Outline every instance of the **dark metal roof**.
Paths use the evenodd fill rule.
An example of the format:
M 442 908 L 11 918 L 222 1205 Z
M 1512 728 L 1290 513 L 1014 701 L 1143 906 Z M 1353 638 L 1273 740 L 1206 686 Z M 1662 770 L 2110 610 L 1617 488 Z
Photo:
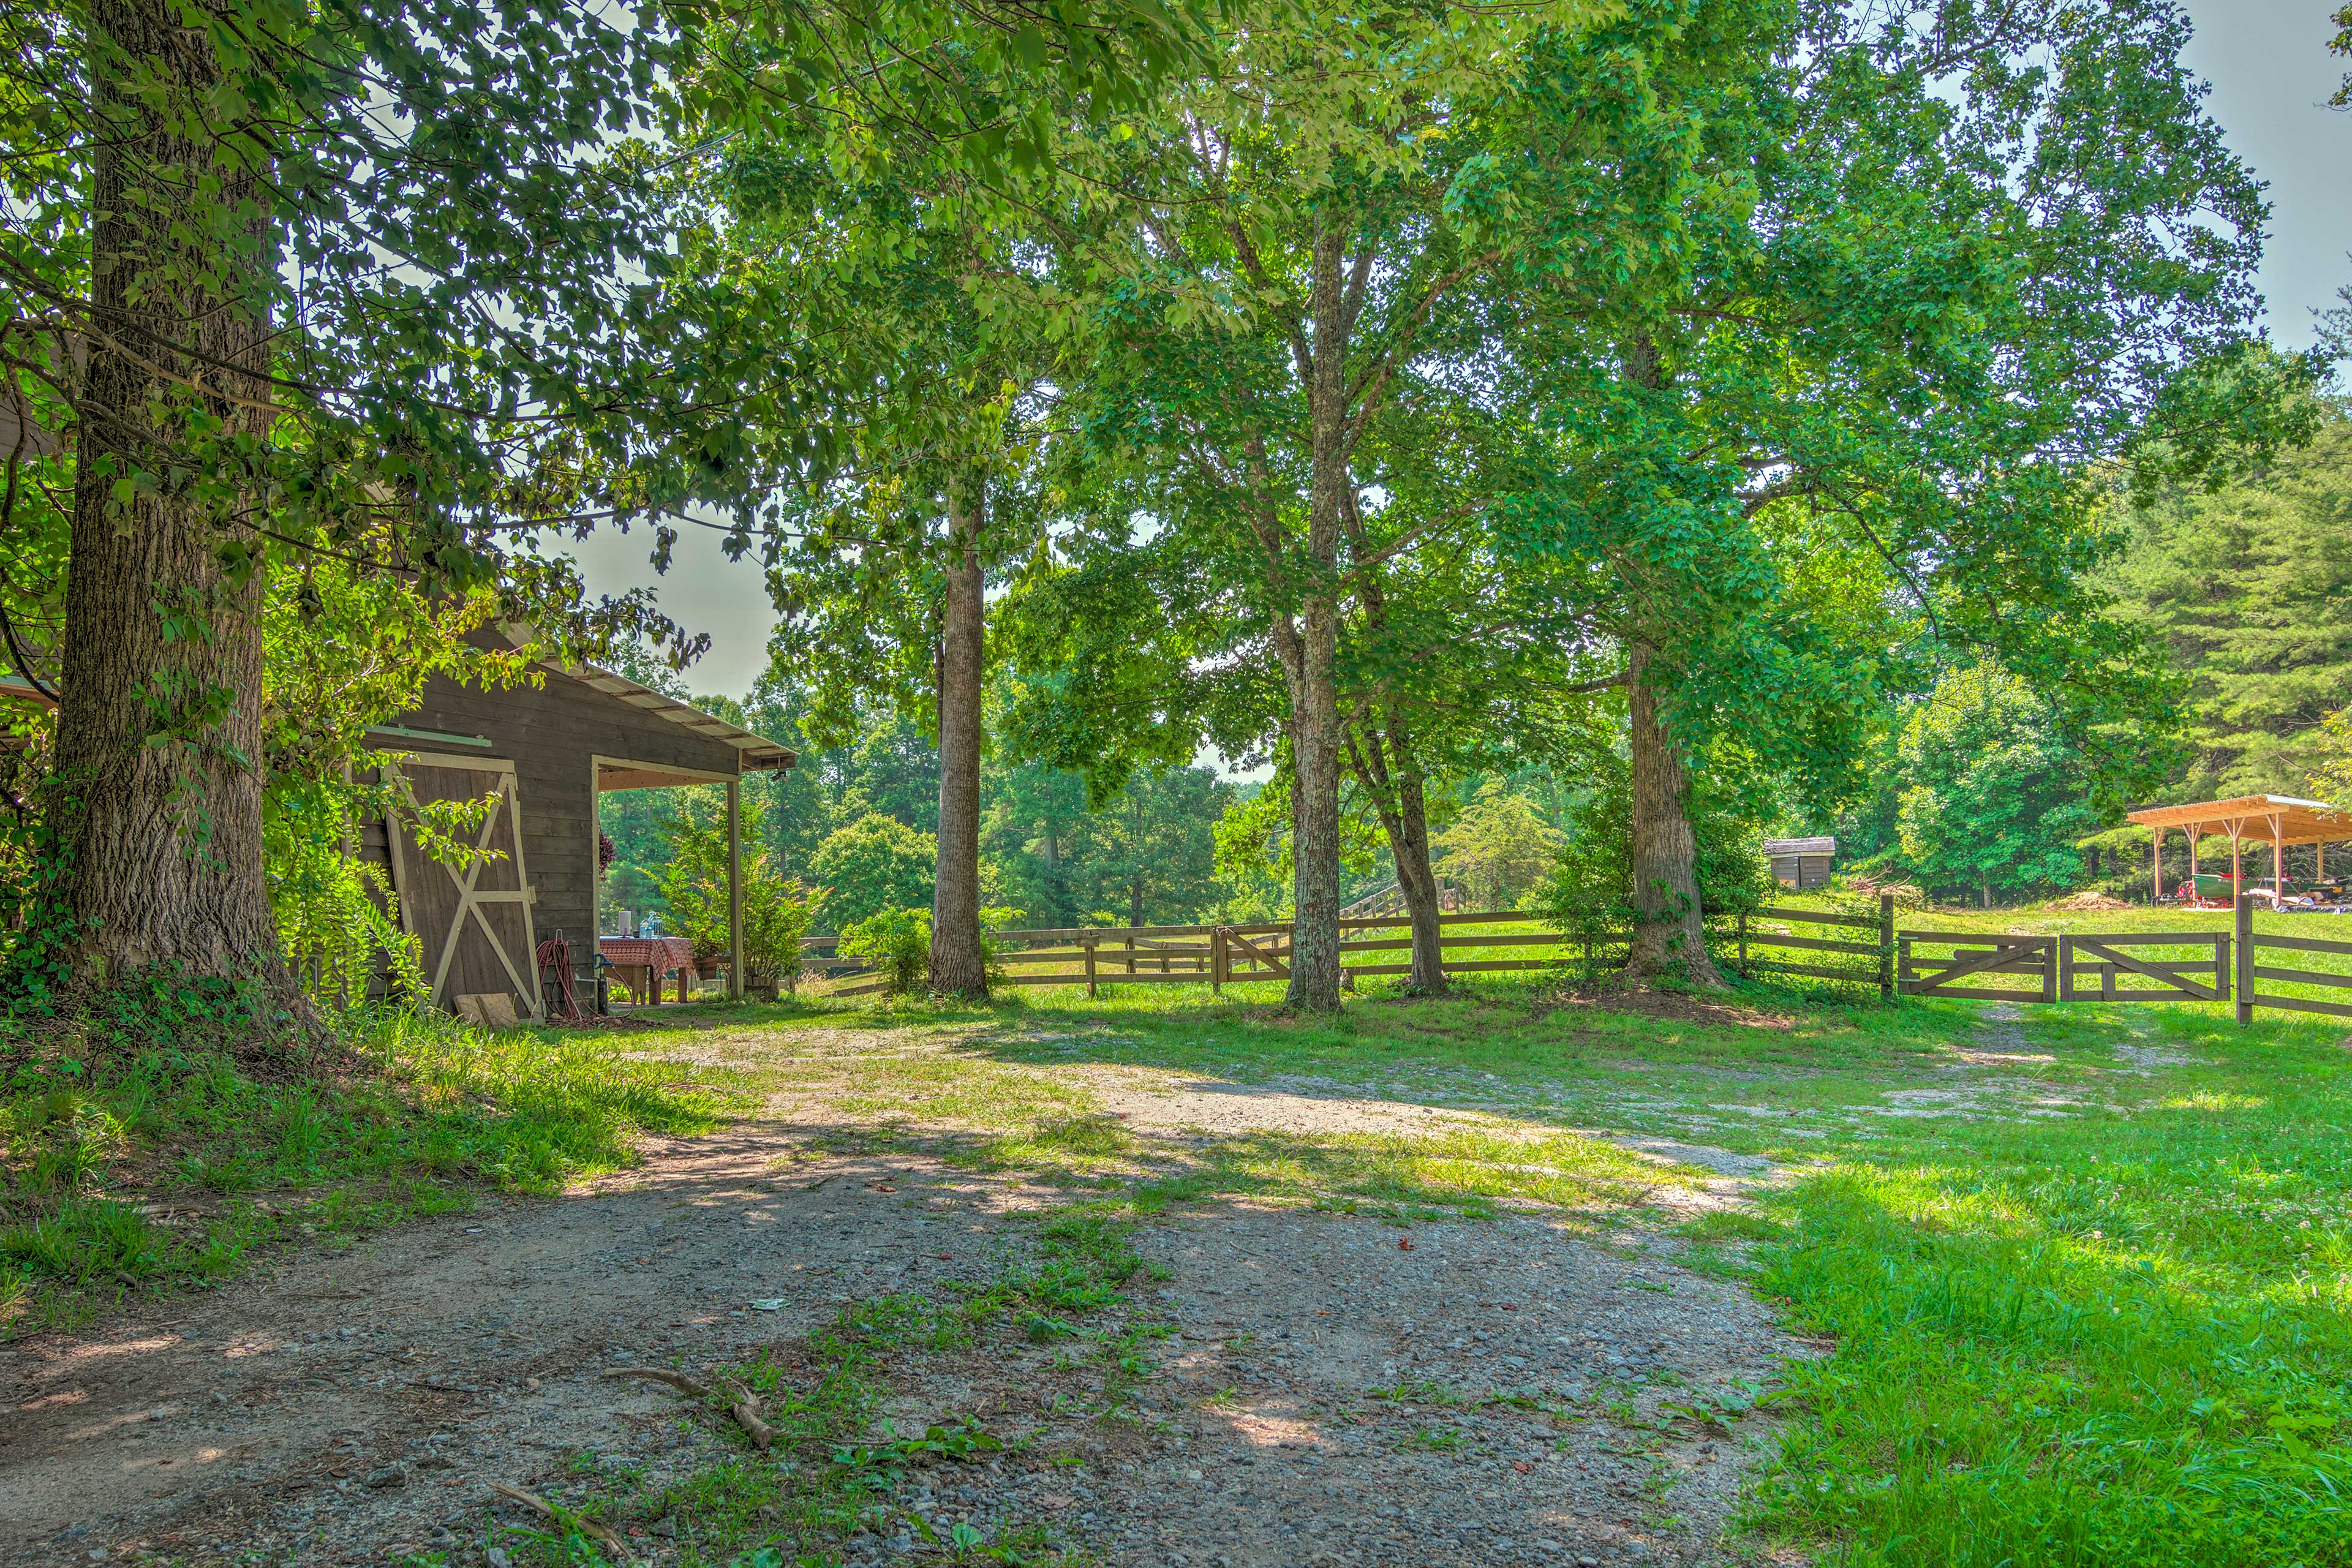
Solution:
M 1762 842 L 1762 852 L 1768 856 L 1801 855 L 1835 855 L 1837 842 L 1831 836 L 1798 838 L 1767 839 Z

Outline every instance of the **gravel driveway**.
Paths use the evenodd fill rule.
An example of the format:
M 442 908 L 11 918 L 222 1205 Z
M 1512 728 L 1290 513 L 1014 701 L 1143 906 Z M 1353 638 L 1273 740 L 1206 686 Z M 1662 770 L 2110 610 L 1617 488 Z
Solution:
M 1018 1253 L 1031 1212 L 1068 1196 L 907 1153 L 814 1153 L 804 1123 L 776 1117 L 709 1138 L 653 1144 L 634 1171 L 558 1200 L 510 1200 L 384 1234 L 348 1253 L 295 1255 L 215 1292 L 165 1301 L 139 1317 L 0 1348 L 14 1409 L 0 1440 L 0 1561 L 42 1564 L 144 1558 L 185 1563 L 484 1562 L 494 1522 L 524 1516 L 493 1499 L 491 1482 L 542 1488 L 624 1468 L 658 1483 L 736 1451 L 660 1389 L 603 1375 L 628 1364 L 710 1366 L 793 1346 L 852 1301 L 984 1275 Z M 1128 1314 L 1156 1322 L 1149 1371 L 1116 1419 L 1073 1420 L 1052 1395 L 1073 1374 L 1050 1348 L 1008 1334 L 951 1354 L 901 1353 L 886 1369 L 900 1420 L 970 1415 L 1009 1442 L 993 1460 L 916 1473 L 899 1498 L 906 1521 L 836 1542 L 838 1560 L 865 1563 L 930 1552 L 912 1525 L 1044 1523 L 1066 1549 L 1126 1566 L 1728 1563 L 1718 1534 L 1743 1473 L 1772 1436 L 1765 1416 L 1740 1414 L 1782 1358 L 1807 1354 L 1743 1289 L 1675 1266 L 1672 1244 L 1638 1222 L 1596 1242 L 1538 1211 L 1420 1226 L 1298 1209 L 1221 1203 L 1181 1207 L 1145 1224 L 1136 1245 L 1167 1277 L 1136 1283 Z M 1396 1114 L 1372 1102 L 1270 1088 L 1261 1096 L 1205 1089 L 1167 1116 L 1293 1127 L 1306 1115 L 1382 1123 Z M 644 1562 L 686 1562 L 694 1545 L 665 1517 L 629 1543 Z

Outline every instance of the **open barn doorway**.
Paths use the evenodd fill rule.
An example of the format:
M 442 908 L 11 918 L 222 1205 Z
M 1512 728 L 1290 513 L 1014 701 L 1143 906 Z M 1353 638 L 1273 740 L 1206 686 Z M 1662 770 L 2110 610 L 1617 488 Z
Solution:
M 689 1001 L 723 974 L 723 994 L 739 1000 L 744 991 L 740 776 L 602 755 L 593 757 L 595 818 L 590 828 L 597 842 L 597 949 L 604 1005 L 653 1006 Z M 667 907 L 662 875 L 671 868 L 665 850 L 642 842 L 647 823 L 682 815 L 723 830 L 723 921 L 688 920 Z M 628 858 L 605 853 L 616 826 L 633 852 Z

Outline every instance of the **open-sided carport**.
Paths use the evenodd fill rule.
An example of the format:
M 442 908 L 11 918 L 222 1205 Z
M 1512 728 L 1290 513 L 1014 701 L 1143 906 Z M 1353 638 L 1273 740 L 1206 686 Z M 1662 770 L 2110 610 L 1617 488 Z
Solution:
M 2161 855 L 2166 832 L 2178 826 L 2189 836 L 2191 889 L 2193 892 L 2199 839 L 2210 832 L 2229 838 L 2232 895 L 2242 886 L 2242 850 L 2248 841 L 2269 844 L 2272 850 L 2273 899 L 2283 899 L 2285 892 L 2284 850 L 2292 845 L 2316 845 L 2320 877 L 2325 878 L 2325 844 L 2352 838 L 2352 818 L 2331 803 L 2265 795 L 2181 805 L 2147 806 L 2126 813 L 2127 820 L 2152 828 L 2152 897 L 2160 900 L 2164 893 Z

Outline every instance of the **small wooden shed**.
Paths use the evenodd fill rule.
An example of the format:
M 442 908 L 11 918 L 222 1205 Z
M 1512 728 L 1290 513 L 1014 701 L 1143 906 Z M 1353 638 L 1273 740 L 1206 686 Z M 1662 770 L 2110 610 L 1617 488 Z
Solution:
M 1833 837 L 1764 839 L 1761 847 L 1775 880 L 1785 888 L 1807 889 L 1826 886 L 1830 880 L 1836 847 Z
M 719 783 L 726 784 L 732 915 L 730 990 L 740 997 L 744 984 L 740 913 L 740 780 L 746 773 L 791 768 L 796 758 L 789 748 L 614 672 L 542 661 L 543 685 L 483 691 L 435 677 L 414 710 L 368 733 L 404 805 L 392 822 L 369 823 L 359 851 L 386 869 L 398 898 L 403 927 L 421 939 L 429 1004 L 451 1009 L 457 996 L 506 994 L 520 1015 L 547 1015 L 537 954 L 542 942 L 562 938 L 584 999 L 593 974 L 599 915 L 598 795 L 613 790 Z M 475 837 L 493 857 L 456 868 L 431 859 L 404 826 L 415 807 L 433 802 L 496 797 Z M 492 632 L 509 647 L 527 646 L 526 628 Z

